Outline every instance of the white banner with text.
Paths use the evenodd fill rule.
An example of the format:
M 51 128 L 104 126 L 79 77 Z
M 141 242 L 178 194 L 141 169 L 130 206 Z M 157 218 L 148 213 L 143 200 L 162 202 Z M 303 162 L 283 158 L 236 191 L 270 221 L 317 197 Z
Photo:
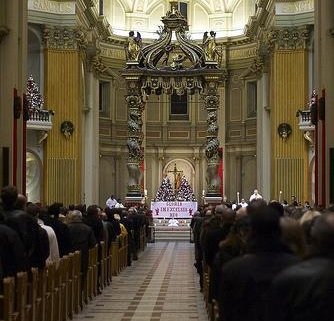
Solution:
M 197 210 L 197 202 L 170 201 L 172 202 L 152 202 L 151 205 L 152 214 L 153 218 L 161 218 L 165 219 L 174 218 L 191 218 Z

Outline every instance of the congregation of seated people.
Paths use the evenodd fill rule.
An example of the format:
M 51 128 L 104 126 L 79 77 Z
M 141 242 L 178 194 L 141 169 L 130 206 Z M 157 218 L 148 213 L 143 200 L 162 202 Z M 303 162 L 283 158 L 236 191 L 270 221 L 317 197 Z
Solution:
M 122 235 L 127 235 L 127 265 L 131 265 L 133 260 L 137 260 L 140 247 L 140 233 L 148 225 L 147 209 L 132 207 L 128 209 L 124 207 L 110 208 L 103 208 L 97 205 L 69 205 L 65 207 L 62 203 L 56 202 L 48 206 L 43 206 L 38 203 L 27 202 L 26 197 L 18 192 L 16 186 L 6 186 L 1 189 L 0 218 L 0 280 L 9 277 L 15 277 L 18 272 L 30 272 L 32 268 L 43 269 L 52 263 L 56 263 L 63 257 L 79 250 L 81 254 L 81 282 L 83 287 L 87 275 L 89 250 L 98 245 L 98 261 L 101 257 L 101 242 L 105 244 L 108 254 L 112 244 Z M 98 292 L 101 293 L 101 285 L 97 284 Z M 0 296 L 2 289 L 2 282 L 0 282 Z
M 210 321 L 329 321 L 334 319 L 334 307 L 332 300 L 334 289 L 334 208 L 311 208 L 309 202 L 302 205 L 294 201 L 290 204 L 273 200 L 268 202 L 261 197 L 247 202 L 247 206 L 235 206 L 231 203 L 227 202 L 214 206 L 208 204 L 200 208 L 192 218 L 191 226 L 194 237 L 195 257 L 194 265 L 199 275 L 200 288 L 204 295 Z
M 333 321 L 334 309 L 332 298 L 334 290 L 334 208 L 312 208 L 307 201 L 303 206 L 294 201 L 290 205 L 273 200 L 268 202 L 259 196 L 247 202 L 247 206 L 225 202 L 215 206 L 208 204 L 200 207 L 193 217 L 190 225 L 193 234 L 195 257 L 194 265 L 199 276 L 199 285 L 205 299 L 210 321 Z M 0 278 L 13 277 L 20 271 L 28 272 L 33 268 L 43 269 L 50 264 L 57 263 L 62 258 L 77 250 L 81 252 L 81 283 L 85 283 L 87 274 L 89 250 L 98 245 L 98 261 L 101 257 L 101 242 L 109 249 L 121 235 L 128 235 L 126 264 L 131 265 L 133 260 L 137 260 L 141 244 L 141 231 L 148 226 L 149 212 L 146 208 L 108 206 L 104 209 L 97 205 L 70 205 L 66 207 L 59 202 L 46 206 L 36 203 L 27 203 L 25 196 L 20 194 L 15 186 L 7 186 L 1 189 L 0 232 Z M 100 293 L 102 288 L 98 277 L 97 288 Z

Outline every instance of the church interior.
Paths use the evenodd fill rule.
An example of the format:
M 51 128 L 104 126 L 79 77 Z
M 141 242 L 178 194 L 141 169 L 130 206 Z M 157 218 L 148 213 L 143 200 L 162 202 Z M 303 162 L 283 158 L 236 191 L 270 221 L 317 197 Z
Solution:
M 65 321 L 69 320 L 158 321 L 185 321 L 332 320 L 334 309 L 330 293 L 334 293 L 334 125 L 334 91 L 334 0 L 0 0 L 0 321 Z
M 33 202 L 48 204 L 57 201 L 67 204 L 102 204 L 112 193 L 125 202 L 140 201 L 149 204 L 154 198 L 163 178 L 169 176 L 173 184 L 177 173 L 181 173 L 191 185 L 198 203 L 220 199 L 236 200 L 238 196 L 247 200 L 256 188 L 264 198 L 290 202 L 294 199 L 324 206 L 334 202 L 334 162 L 333 93 L 331 89 L 333 74 L 334 28 L 332 18 L 334 4 L 330 1 L 221 0 L 216 1 L 200 0 L 169 1 L 113 0 L 50 1 L 46 0 L 12 1 L 0 0 L 0 182 L 2 186 L 13 184 Z

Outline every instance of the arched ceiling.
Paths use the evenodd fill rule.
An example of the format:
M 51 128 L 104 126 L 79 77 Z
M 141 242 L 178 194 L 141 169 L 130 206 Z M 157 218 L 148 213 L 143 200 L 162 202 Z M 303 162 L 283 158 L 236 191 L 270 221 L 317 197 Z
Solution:
M 217 37 L 229 37 L 243 34 L 244 28 L 250 17 L 255 14 L 255 6 L 256 0 L 183 0 L 182 2 L 187 3 L 188 7 L 188 16 L 189 30 L 194 39 L 201 38 L 204 32 L 209 30 L 213 30 L 217 33 Z M 114 0 L 112 1 L 104 1 L 104 14 L 108 20 L 115 34 L 126 35 L 130 30 L 139 31 L 145 37 L 156 38 L 156 32 L 161 24 L 160 20 L 171 7 L 169 0 Z
M 236 7 L 238 3 L 248 1 L 246 0 L 205 0 L 191 1 L 181 1 L 190 4 L 199 3 L 208 8 L 212 13 L 221 11 L 226 12 L 233 12 Z M 151 8 L 153 8 L 162 3 L 164 1 L 158 0 L 118 0 L 124 7 L 127 11 L 132 12 L 149 12 Z

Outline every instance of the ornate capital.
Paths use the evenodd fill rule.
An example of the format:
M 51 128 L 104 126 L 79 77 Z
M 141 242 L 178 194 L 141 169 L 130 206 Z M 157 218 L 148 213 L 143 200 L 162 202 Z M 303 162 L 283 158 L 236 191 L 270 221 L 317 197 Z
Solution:
M 47 26 L 42 30 L 43 41 L 46 48 L 53 49 L 81 49 L 85 48 L 88 42 L 86 32 L 81 29 L 76 28 L 60 27 L 51 27 Z
M 273 50 L 274 49 L 279 50 L 281 49 L 288 50 L 305 49 L 308 45 L 310 37 L 310 30 L 308 27 L 298 28 L 295 27 L 293 28 L 273 29 L 268 32 L 265 37 L 265 42 L 269 50 Z
M 99 55 L 95 55 L 90 59 L 90 63 L 89 65 L 91 70 L 97 74 L 97 75 L 102 74 L 109 68 L 103 63 L 102 59 Z
M 265 64 L 265 60 L 263 56 L 259 55 L 257 55 L 254 59 L 252 63 L 244 73 L 242 74 L 240 78 L 245 79 L 246 77 L 255 75 L 257 77 L 255 78 L 260 78 L 263 72 Z

